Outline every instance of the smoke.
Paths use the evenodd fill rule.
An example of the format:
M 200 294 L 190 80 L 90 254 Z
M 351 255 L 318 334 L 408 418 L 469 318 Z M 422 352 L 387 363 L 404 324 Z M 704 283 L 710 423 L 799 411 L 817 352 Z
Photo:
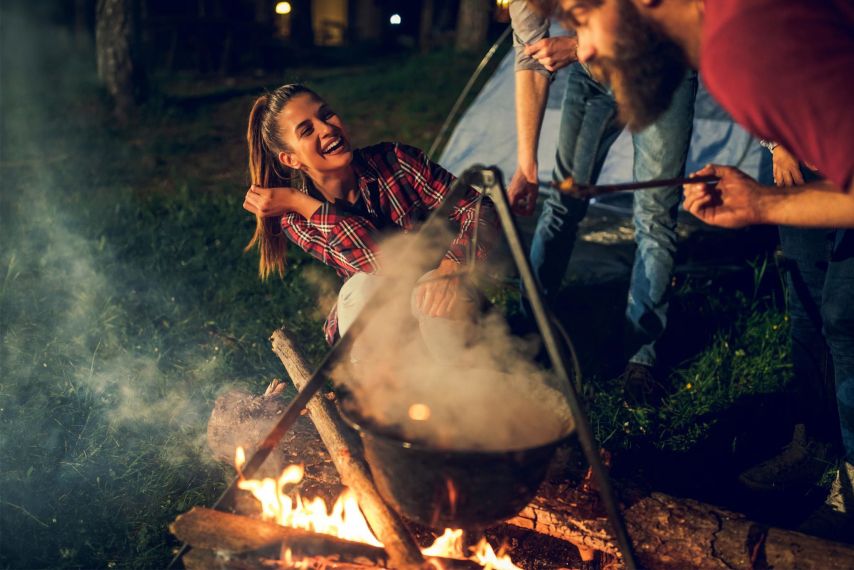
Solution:
M 426 271 L 436 266 L 436 261 L 452 238 L 447 232 L 427 244 L 414 243 L 415 238 L 408 235 L 394 237 L 383 243 L 383 270 L 377 290 L 376 310 L 364 331 L 355 341 L 350 355 L 334 374 L 335 380 L 352 394 L 360 415 L 385 431 L 390 431 L 406 439 L 445 449 L 468 450 L 514 450 L 550 443 L 572 430 L 572 421 L 563 389 L 552 376 L 534 362 L 536 344 L 513 336 L 499 309 L 492 308 L 467 325 L 465 320 L 417 318 L 412 297 L 418 281 Z
M 206 322 L 219 318 L 196 309 L 201 291 L 183 282 L 177 269 L 193 261 L 169 256 L 167 236 L 193 237 L 169 227 L 175 212 L 152 213 L 130 185 L 135 178 L 122 170 L 133 167 L 135 157 L 93 117 L 93 66 L 70 56 L 72 42 L 62 29 L 35 27 L 7 12 L 3 14 L 3 82 L 0 169 L 3 187 L 0 197 L 0 508 L 0 565 L 7 567 L 109 567 L 108 560 L 134 560 L 145 555 L 155 567 L 167 556 L 165 524 L 189 491 L 200 484 L 194 478 L 221 476 L 208 458 L 204 429 L 215 393 L 231 381 L 245 383 L 251 367 L 237 375 L 229 361 L 239 352 L 211 334 Z M 229 255 L 232 260 L 241 257 L 239 243 Z M 194 501 L 204 503 L 209 497 L 198 491 Z

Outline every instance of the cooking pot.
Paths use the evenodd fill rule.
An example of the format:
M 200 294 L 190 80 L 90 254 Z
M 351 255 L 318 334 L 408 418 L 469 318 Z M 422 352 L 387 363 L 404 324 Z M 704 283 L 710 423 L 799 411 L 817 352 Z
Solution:
M 350 397 L 338 398 L 340 412 L 345 421 L 359 433 L 373 478 L 383 499 L 403 517 L 434 529 L 453 528 L 476 529 L 488 528 L 516 515 L 534 498 L 558 446 L 568 442 L 573 434 L 568 433 L 551 442 L 531 448 L 498 451 L 438 449 L 423 442 L 408 441 L 389 429 L 373 425 L 358 414 Z

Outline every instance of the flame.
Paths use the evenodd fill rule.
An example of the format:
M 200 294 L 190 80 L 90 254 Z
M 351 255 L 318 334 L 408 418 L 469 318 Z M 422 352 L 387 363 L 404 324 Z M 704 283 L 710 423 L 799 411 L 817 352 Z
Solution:
M 291 496 L 288 492 L 303 479 L 304 469 L 302 465 L 291 465 L 285 468 L 278 479 L 244 479 L 242 469 L 246 461 L 244 449 L 238 446 L 235 453 L 235 465 L 239 475 L 238 488 L 249 491 L 261 503 L 262 520 L 275 522 L 283 526 L 302 529 L 379 547 L 384 546 L 373 534 L 360 509 L 354 493 L 348 488 L 340 495 L 330 511 L 322 497 L 306 501 L 298 494 Z M 463 547 L 463 529 L 445 529 L 443 534 L 437 538 L 431 546 L 421 549 L 424 556 L 473 560 L 488 570 L 521 570 L 500 548 L 497 554 L 485 538 L 472 548 L 470 557 L 465 555 Z M 308 558 L 296 558 L 288 547 L 282 553 L 282 561 L 287 568 L 307 568 Z
M 497 554 L 486 539 L 482 538 L 478 544 L 472 548 L 473 554 L 469 559 L 475 561 L 486 569 L 503 570 L 522 570 L 520 567 L 514 564 L 510 556 L 504 553 L 502 547 Z

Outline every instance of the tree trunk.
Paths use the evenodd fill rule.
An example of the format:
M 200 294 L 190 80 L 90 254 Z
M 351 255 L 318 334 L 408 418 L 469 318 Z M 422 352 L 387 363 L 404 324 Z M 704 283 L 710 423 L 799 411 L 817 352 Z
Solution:
M 74 0 L 74 38 L 77 49 L 84 49 L 91 46 L 95 6 L 93 0 Z
M 313 26 L 312 1 L 305 1 L 301 2 L 292 2 L 291 25 L 291 36 L 298 47 L 304 47 L 309 48 L 315 45 L 315 38 Z
M 420 18 L 419 35 L 419 46 L 422 53 L 428 52 L 432 47 L 433 19 L 434 15 L 434 0 L 423 0 Z
M 455 47 L 458 52 L 479 52 L 485 47 L 491 9 L 488 0 L 460 0 L 456 31 L 456 38 Z
M 133 109 L 144 97 L 146 89 L 146 78 L 138 51 L 138 24 L 135 0 L 98 0 L 96 10 L 96 50 L 98 75 L 114 102 L 116 115 L 121 122 L 127 122 Z

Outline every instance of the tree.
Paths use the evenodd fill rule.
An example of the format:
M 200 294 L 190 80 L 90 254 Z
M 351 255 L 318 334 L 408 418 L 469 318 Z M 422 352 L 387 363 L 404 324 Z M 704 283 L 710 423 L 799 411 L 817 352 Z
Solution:
M 489 20 L 491 12 L 491 0 L 460 0 L 456 31 L 456 37 L 455 46 L 457 51 L 464 52 L 481 51 L 486 43 Z
M 138 40 L 138 7 L 134 0 L 98 0 L 96 8 L 96 28 L 95 32 L 98 75 L 102 82 L 113 99 L 117 117 L 123 123 L 127 121 L 133 108 L 137 106 L 144 98 L 147 86 L 146 77 L 139 57 Z
M 419 32 L 419 45 L 422 53 L 428 52 L 432 46 L 433 23 L 434 13 L 434 0 L 423 0 L 421 14 Z
M 313 25 L 313 17 L 312 2 L 307 0 L 303 0 L 299 2 L 292 2 L 291 23 L 291 36 L 294 42 L 297 46 L 309 48 L 315 44 Z

